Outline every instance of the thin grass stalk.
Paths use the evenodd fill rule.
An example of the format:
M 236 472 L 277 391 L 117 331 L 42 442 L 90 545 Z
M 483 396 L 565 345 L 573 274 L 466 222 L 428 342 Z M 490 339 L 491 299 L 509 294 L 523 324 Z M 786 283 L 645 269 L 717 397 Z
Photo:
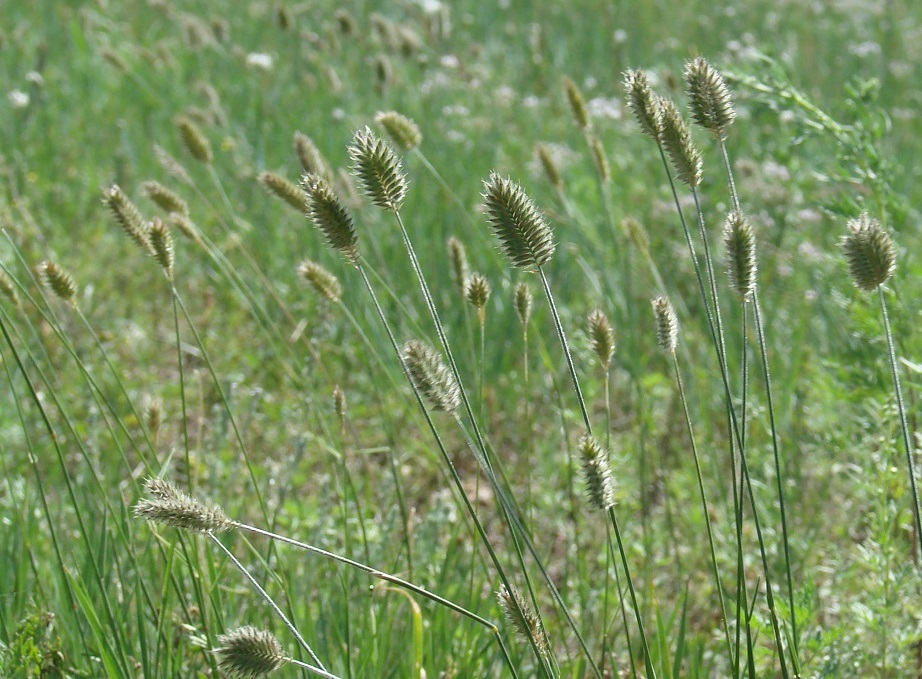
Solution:
M 741 671 L 740 664 L 741 660 L 740 637 L 741 627 L 745 627 L 747 666 L 751 679 L 755 679 L 754 651 L 751 618 L 745 607 L 749 599 L 743 557 L 743 503 L 734 510 L 736 521 L 737 563 L 737 612 L 736 665 L 737 677 Z M 740 425 L 741 438 L 740 449 L 743 450 L 746 444 L 748 409 L 747 404 L 749 389 L 749 351 L 745 340 L 741 347 L 741 388 Z M 748 337 L 748 304 L 745 300 L 742 306 L 740 337 L 744 338 Z M 740 464 L 739 487 L 743 489 L 745 481 L 741 465 Z
M 611 527 L 606 524 L 606 540 L 607 544 L 606 557 L 607 564 L 609 564 L 614 573 L 614 578 L 615 584 L 618 594 L 619 606 L 623 625 L 631 672 L 633 679 L 637 679 L 637 671 L 629 625 L 623 591 L 618 573 L 617 557 L 614 552 L 614 545 L 609 532 Z

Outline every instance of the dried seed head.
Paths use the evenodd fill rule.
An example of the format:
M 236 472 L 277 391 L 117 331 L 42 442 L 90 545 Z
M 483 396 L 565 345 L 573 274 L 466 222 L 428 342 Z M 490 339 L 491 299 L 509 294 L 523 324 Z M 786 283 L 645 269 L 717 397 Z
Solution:
M 463 296 L 464 292 L 465 282 L 468 276 L 468 264 L 466 256 L 466 250 L 460 240 L 452 236 L 447 240 L 447 248 L 456 285 Z
M 375 136 L 368 126 L 356 132 L 349 148 L 349 154 L 352 161 L 352 172 L 357 178 L 362 189 L 375 205 L 385 210 L 399 211 L 407 191 L 407 181 L 400 159 L 389 144 Z
M 657 297 L 652 301 L 652 305 L 656 319 L 656 330 L 657 342 L 662 350 L 669 354 L 674 354 L 677 346 L 677 337 L 678 327 L 676 314 L 670 302 L 664 297 Z
M 455 411 L 460 406 L 460 390 L 452 374 L 443 362 L 440 355 L 432 348 L 418 341 L 410 340 L 403 346 L 403 358 L 414 387 L 428 399 L 434 410 L 441 410 L 449 412 Z
M 595 309 L 588 315 L 587 330 L 590 341 L 590 348 L 605 369 L 609 368 L 615 347 L 614 334 L 611 324 L 605 314 L 599 309 Z
M 174 249 L 174 245 L 172 235 L 168 226 L 156 217 L 151 224 L 149 235 L 152 249 L 154 257 L 161 266 L 169 279 L 173 280 Z
M 336 302 L 340 300 L 342 293 L 342 288 L 336 276 L 332 273 L 317 263 L 309 260 L 303 260 L 298 267 L 298 273 L 303 278 L 313 287 L 315 291 L 323 297 L 331 302 Z
M 624 86 L 627 102 L 634 114 L 643 133 L 655 141 L 660 141 L 660 126 L 658 121 L 659 109 L 647 76 L 645 72 L 638 70 L 627 70 L 624 75 Z
M 702 161 L 700 152 L 694 144 L 687 124 L 672 101 L 659 98 L 659 136 L 669 156 L 678 179 L 687 184 L 690 188 L 694 188 L 700 183 L 702 175 Z
M 411 150 L 419 146 L 422 140 L 422 134 L 418 126 L 410 119 L 394 111 L 378 112 L 375 117 L 375 122 L 381 126 L 397 146 L 405 150 Z
M 547 146 L 540 142 L 535 145 L 537 155 L 545 175 L 549 183 L 559 190 L 562 186 L 562 180 L 559 169 Z
M 125 195 L 118 185 L 114 184 L 104 191 L 104 197 L 103 201 L 109 208 L 116 220 L 130 238 L 147 254 L 152 254 L 152 248 L 150 243 L 149 230 L 150 226 L 143 218 L 139 210 Z
M 178 213 L 172 213 L 169 215 L 170 223 L 185 236 L 197 243 L 201 244 L 202 240 L 198 229 L 192 220 L 186 215 Z
M 149 521 L 163 524 L 170 527 L 193 532 L 218 532 L 231 528 L 233 524 L 220 507 L 206 505 L 182 491 L 172 483 L 162 479 L 152 478 L 147 481 L 145 488 L 151 498 L 138 501 L 134 508 L 134 515 Z
M 301 188 L 282 176 L 273 172 L 265 171 L 258 174 L 258 180 L 264 187 L 269 192 L 288 204 L 294 209 L 304 215 L 308 209 L 306 193 Z
M 604 512 L 614 505 L 614 489 L 610 466 L 607 453 L 599 442 L 591 435 L 586 434 L 580 438 L 578 444 L 583 472 L 591 505 L 600 511 Z
M 684 74 L 692 117 L 696 124 L 710 131 L 720 139 L 725 139 L 728 129 L 736 117 L 730 92 L 722 75 L 702 57 L 698 57 L 685 64 Z
M 163 148 L 155 144 L 153 148 L 156 157 L 161 166 L 171 175 L 180 181 L 189 186 L 193 185 L 193 180 L 183 165 L 172 156 Z
M 491 292 L 491 288 L 487 279 L 481 273 L 473 273 L 466 279 L 464 294 L 468 302 L 477 309 L 479 315 L 482 321 L 484 314 L 485 308 Z
M 150 180 L 142 183 L 141 188 L 143 193 L 153 202 L 167 213 L 177 213 L 187 215 L 189 212 L 187 203 L 175 192 L 157 181 Z
M 70 274 L 59 267 L 52 261 L 46 260 L 39 265 L 40 276 L 45 285 L 56 295 L 64 301 L 76 307 L 76 285 L 73 278 Z
M 212 149 L 210 143 L 201 130 L 191 119 L 185 116 L 181 116 L 177 118 L 176 123 L 183 144 L 195 159 L 204 164 L 211 164 L 213 157 Z
M 592 152 L 598 175 L 602 183 L 608 183 L 611 178 L 610 166 L 603 143 L 596 134 L 590 134 L 588 140 Z
M 219 669 L 230 677 L 236 679 L 257 679 L 273 672 L 289 662 L 278 639 L 271 633 L 248 625 L 231 631 L 218 637 L 219 648 L 215 649 Z
M 891 237 L 878 220 L 869 217 L 864 211 L 858 218 L 849 220 L 847 224 L 848 233 L 842 238 L 841 243 L 851 276 L 856 286 L 867 291 L 872 291 L 887 281 L 894 272 L 896 264 L 895 248 Z
M 358 260 L 358 239 L 352 219 L 339 199 L 324 179 L 318 175 L 312 174 L 302 178 L 302 185 L 308 198 L 307 216 L 323 234 L 330 246 L 337 250 L 352 264 Z
M 756 286 L 757 268 L 755 235 L 750 222 L 744 214 L 738 211 L 733 211 L 727 217 L 724 228 L 723 238 L 726 251 L 728 275 L 731 287 L 742 302 L 747 302 L 754 292 Z
M 533 297 L 528 286 L 524 281 L 520 281 L 516 286 L 514 292 L 514 306 L 523 328 L 527 327 L 533 303 Z
M 569 77 L 564 76 L 562 81 L 570 108 L 575 122 L 578 128 L 583 131 L 588 130 L 590 123 L 589 118 L 585 103 L 584 97 L 575 83 Z
M 303 170 L 305 174 L 315 174 L 320 176 L 329 182 L 332 178 L 332 172 L 328 163 L 311 138 L 300 132 L 296 131 L 294 135 L 294 146 Z
M 17 290 L 9 276 L 4 271 L 0 271 L 0 292 L 13 306 L 17 307 L 20 305 L 20 301 Z
M 552 233 L 544 218 L 522 188 L 510 179 L 501 177 L 494 171 L 484 183 L 483 203 L 489 222 L 500 241 L 501 247 L 514 266 L 530 269 L 539 267 L 548 261 L 555 251 L 555 245 Z
M 531 608 L 527 601 L 515 587 L 507 588 L 505 584 L 500 587 L 497 593 L 498 602 L 508 622 L 520 639 L 526 642 L 532 640 L 542 655 L 547 653 L 546 639 L 542 631 L 540 619 Z

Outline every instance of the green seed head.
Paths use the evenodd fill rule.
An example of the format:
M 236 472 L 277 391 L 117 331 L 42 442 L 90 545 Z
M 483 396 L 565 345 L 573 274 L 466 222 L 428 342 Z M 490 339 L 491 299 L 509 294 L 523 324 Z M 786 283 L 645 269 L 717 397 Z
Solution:
M 696 124 L 710 131 L 719 139 L 725 139 L 729 128 L 736 116 L 730 92 L 722 75 L 703 58 L 699 57 L 685 63 L 684 75 L 692 117 Z
M 210 143 L 201 130 L 191 119 L 185 116 L 180 116 L 176 122 L 177 128 L 179 132 L 181 140 L 193 158 L 206 165 L 211 163 L 213 158 L 212 148 Z
M 602 183 L 608 183 L 611 179 L 611 173 L 610 166 L 604 146 L 600 138 L 594 134 L 590 134 L 588 139 L 595 163 L 598 175 Z
M 169 279 L 173 280 L 174 250 L 174 243 L 169 227 L 156 217 L 151 224 L 149 235 L 154 258 L 161 266 Z
M 604 512 L 614 505 L 614 487 L 607 452 L 593 436 L 587 434 L 581 437 L 578 444 L 583 473 L 591 505 L 600 511 Z
M 652 301 L 652 305 L 656 320 L 656 328 L 657 342 L 662 350 L 668 354 L 674 354 L 677 346 L 677 335 L 678 327 L 676 314 L 670 302 L 664 297 L 658 297 Z
M 464 294 L 465 283 L 468 277 L 468 264 L 466 256 L 466 250 L 462 242 L 452 235 L 447 242 L 447 249 L 453 272 L 456 284 L 460 292 Z
M 560 172 L 556 162 L 552 156 L 550 151 L 546 145 L 542 143 L 537 143 L 535 148 L 539 160 L 544 172 L 545 176 L 551 185 L 558 189 L 562 188 L 562 180 Z
M 8 300 L 13 306 L 18 307 L 20 303 L 19 295 L 12 281 L 4 271 L 0 271 L 0 294 Z
M 672 101 L 660 98 L 658 101 L 660 114 L 657 118 L 660 124 L 659 129 L 659 135 L 670 159 L 677 177 L 691 188 L 695 188 L 700 183 L 702 176 L 702 159 L 699 151 L 692 141 L 690 130 L 687 124 Z
M 402 355 L 414 387 L 429 401 L 433 409 L 451 412 L 455 411 L 460 405 L 460 391 L 453 375 L 444 364 L 439 354 L 432 348 L 416 340 L 410 340 L 404 346 Z
M 394 111 L 378 112 L 375 117 L 375 122 L 381 126 L 397 146 L 408 151 L 418 147 L 422 140 L 422 134 L 418 126 L 410 119 Z
M 286 178 L 274 172 L 265 171 L 258 174 L 258 180 L 268 192 L 285 202 L 300 213 L 305 214 L 308 208 L 305 192 L 301 188 L 290 181 Z
M 555 247 L 552 233 L 544 218 L 531 200 L 518 184 L 493 172 L 484 183 L 483 202 L 488 220 L 499 240 L 502 250 L 514 266 L 529 269 L 534 269 L 546 263 L 554 253 Z
M 535 644 L 541 654 L 546 654 L 548 650 L 545 637 L 542 631 L 540 619 L 532 609 L 527 601 L 515 587 L 507 588 L 504 583 L 497 592 L 497 600 L 509 624 L 521 640 L 527 643 L 530 638 Z
M 311 138 L 297 131 L 294 134 L 294 145 L 296 153 L 303 170 L 304 174 L 315 174 L 320 176 L 329 182 L 332 178 L 332 172 L 328 163 Z
M 757 276 L 756 243 L 754 231 L 748 218 L 742 213 L 738 211 L 733 211 L 728 216 L 725 223 L 723 235 L 724 244 L 726 249 L 727 269 L 731 287 L 742 302 L 747 302 L 755 291 Z
M 219 669 L 232 679 L 255 679 L 269 675 L 289 662 L 278 639 L 272 633 L 249 626 L 244 626 L 222 635 L 218 637 L 219 647 L 214 651 L 217 656 Z
M 588 130 L 590 123 L 588 113 L 583 95 L 573 80 L 568 77 L 564 76 L 562 81 L 568 102 L 575 122 L 578 128 L 583 131 Z
M 850 274 L 856 286 L 865 291 L 872 291 L 887 281 L 894 272 L 896 264 L 896 256 L 893 242 L 889 234 L 876 219 L 871 218 L 865 211 L 856 219 L 849 220 L 847 224 L 848 231 L 841 242 Z
M 319 264 L 310 260 L 303 260 L 298 267 L 298 272 L 301 277 L 311 285 L 318 294 L 331 302 L 336 302 L 340 300 L 342 293 L 342 288 L 336 276 Z
M 352 170 L 365 194 L 379 207 L 397 212 L 400 208 L 407 193 L 407 180 L 402 167 L 400 159 L 389 144 L 375 136 L 369 127 L 357 131 L 349 148 L 349 154 L 352 160 Z
M 39 265 L 39 270 L 40 276 L 46 286 L 56 295 L 64 301 L 76 307 L 76 285 L 72 276 L 53 262 L 46 260 Z
M 307 216 L 322 233 L 330 246 L 337 250 L 352 264 L 358 260 L 358 239 L 352 219 L 339 199 L 324 179 L 318 175 L 312 174 L 302 178 L 302 186 L 307 196 Z
M 103 201 L 111 211 L 115 219 L 129 237 L 147 254 L 153 254 L 149 234 L 150 225 L 143 218 L 139 210 L 127 197 L 118 185 L 113 185 L 104 191 Z
M 182 491 L 169 481 L 154 478 L 147 481 L 145 488 L 150 497 L 139 501 L 134 508 L 134 513 L 137 517 L 178 529 L 201 533 L 222 531 L 231 528 L 233 524 L 219 507 L 206 505 Z
M 614 333 L 611 325 L 605 314 L 599 309 L 595 309 L 588 315 L 587 330 L 590 342 L 590 349 L 596 356 L 600 363 L 606 370 L 609 368 L 615 347 Z
M 483 317 L 484 311 L 491 292 L 491 288 L 487 279 L 481 273 L 473 273 L 467 279 L 465 283 L 465 297 L 470 304 L 477 310 L 479 315 Z
M 643 134 L 648 136 L 655 141 L 659 141 L 660 126 L 658 120 L 659 108 L 645 72 L 637 70 L 627 70 L 624 75 L 624 86 L 627 102 L 637 120 Z
M 187 203 L 175 192 L 157 181 L 150 180 L 142 183 L 141 190 L 150 200 L 167 213 L 177 213 L 188 215 L 189 211 Z
M 514 292 L 514 306 L 523 328 L 527 327 L 533 304 L 533 296 L 528 286 L 524 281 L 520 281 L 516 286 Z

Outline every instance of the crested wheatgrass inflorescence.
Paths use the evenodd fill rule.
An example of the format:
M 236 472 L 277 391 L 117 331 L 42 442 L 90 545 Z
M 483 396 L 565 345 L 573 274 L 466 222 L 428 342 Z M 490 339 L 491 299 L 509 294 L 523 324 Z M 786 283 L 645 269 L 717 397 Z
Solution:
M 152 522 L 159 523 L 178 529 L 201 533 L 222 531 L 231 528 L 233 524 L 220 507 L 206 505 L 182 491 L 172 483 L 163 479 L 153 478 L 146 481 L 145 488 L 151 498 L 140 500 L 135 506 L 133 511 L 136 516 Z
M 578 87 L 571 78 L 564 76 L 562 81 L 566 95 L 575 123 L 580 130 L 585 131 L 589 128 L 590 122 L 584 98 Z
M 367 126 L 356 132 L 349 148 L 349 154 L 352 161 L 352 171 L 359 181 L 362 189 L 375 205 L 383 209 L 395 211 L 399 211 L 407 191 L 407 181 L 400 159 L 387 142 L 379 138 Z
M 131 239 L 148 254 L 152 254 L 149 236 L 149 225 L 143 218 L 139 210 L 127 197 L 118 185 L 114 184 L 104 191 L 104 202 L 108 207 L 119 224 Z
M 676 313 L 670 302 L 664 297 L 657 297 L 652 301 L 652 305 L 656 320 L 656 330 L 657 342 L 661 349 L 668 354 L 674 354 L 677 347 L 678 325 Z
M 464 288 L 465 299 L 477 310 L 482 319 L 485 308 L 491 292 L 491 288 L 487 279 L 481 273 L 473 273 L 467 278 Z
M 46 286 L 60 298 L 73 306 L 76 306 L 76 285 L 74 279 L 69 273 L 62 269 L 52 261 L 46 260 L 39 265 L 40 276 Z
M 297 130 L 294 134 L 294 145 L 296 153 L 303 170 L 304 174 L 316 174 L 322 177 L 328 181 L 332 180 L 332 172 L 328 163 L 311 138 Z
M 591 506 L 604 513 L 615 504 L 613 482 L 607 452 L 603 447 L 592 435 L 586 434 L 579 439 L 578 445 L 582 467 Z
M 304 190 L 281 175 L 270 171 L 263 171 L 258 176 L 258 180 L 267 191 L 283 201 L 302 214 L 307 212 L 308 207 L 307 200 Z
M 153 256 L 163 269 L 169 279 L 172 280 L 173 276 L 174 252 L 174 247 L 172 235 L 169 227 L 158 218 L 154 218 L 151 225 L 149 234 Z
M 657 142 L 660 138 L 660 126 L 658 121 L 659 111 L 658 102 L 652 90 L 645 72 L 638 70 L 627 70 L 624 75 L 624 86 L 627 102 L 633 113 L 643 133 Z
M 588 142 L 592 152 L 599 178 L 604 184 L 611 180 L 611 173 L 610 166 L 603 143 L 599 137 L 593 133 L 588 136 Z
M 153 148 L 156 157 L 160 165 L 171 175 L 186 185 L 193 186 L 193 180 L 184 166 L 164 149 L 158 145 L 155 144 Z
M 728 215 L 724 225 L 723 238 L 726 251 L 727 269 L 731 289 L 735 292 L 741 301 L 746 302 L 751 298 L 756 288 L 757 268 L 755 235 L 749 219 L 740 211 L 733 211 Z
M 847 224 L 848 233 L 842 238 L 841 243 L 850 274 L 856 286 L 864 291 L 872 291 L 887 281 L 895 270 L 896 258 L 893 242 L 889 234 L 876 219 L 870 218 L 867 212 L 863 212 L 858 218 L 849 220 Z
M 201 236 L 194 222 L 186 215 L 178 213 L 171 213 L 169 216 L 170 223 L 180 232 L 185 236 L 197 243 L 202 243 Z
M 336 302 L 340 300 L 342 293 L 342 287 L 335 275 L 317 263 L 310 260 L 304 260 L 298 266 L 298 273 L 304 279 L 313 287 L 315 291 L 323 297 L 331 302 Z
M 562 188 L 562 178 L 558 167 L 548 147 L 545 144 L 538 142 L 535 147 L 538 159 L 541 165 L 548 182 L 557 189 Z
M 516 286 L 514 290 L 514 304 L 516 312 L 523 327 L 527 327 L 530 316 L 533 303 L 533 296 L 528 286 L 524 281 L 520 281 Z
M 451 412 L 455 411 L 460 405 L 460 391 L 457 383 L 453 375 L 443 362 L 441 357 L 434 349 L 416 340 L 410 340 L 404 345 L 402 355 L 414 387 L 428 399 L 433 409 Z
M 149 180 L 142 183 L 141 188 L 142 192 L 153 202 L 167 213 L 177 213 L 188 215 L 189 211 L 188 206 L 184 199 L 175 192 L 159 182 L 153 180 Z
M 693 142 L 689 128 L 675 104 L 669 100 L 661 98 L 658 101 L 659 115 L 657 119 L 659 123 L 659 137 L 671 161 L 677 177 L 691 188 L 695 188 L 700 183 L 702 176 L 702 160 L 700 152 Z
M 546 638 L 543 633 L 540 620 L 527 601 L 515 587 L 508 587 L 504 583 L 497 592 L 497 600 L 507 620 L 519 638 L 523 640 L 533 640 L 539 653 L 545 655 L 548 651 Z
M 730 92 L 722 75 L 702 57 L 698 57 L 685 64 L 684 75 L 692 118 L 696 124 L 710 131 L 719 139 L 725 139 L 729 128 L 736 116 Z
M 418 147 L 422 141 L 422 133 L 414 121 L 395 111 L 379 112 L 375 115 L 375 122 L 380 125 L 398 147 L 408 151 Z
M 544 218 L 532 201 L 518 184 L 493 172 L 484 183 L 483 203 L 489 222 L 500 241 L 501 247 L 514 266 L 529 269 L 539 267 L 548 261 L 556 248 L 551 230 Z
M 358 238 L 352 219 L 340 200 L 321 176 L 314 174 L 303 176 L 302 185 L 308 198 L 307 207 L 307 216 L 323 234 L 330 246 L 337 250 L 352 264 L 358 260 Z
M 452 235 L 447 241 L 447 249 L 452 268 L 456 284 L 463 296 L 469 269 L 466 254 L 466 250 L 462 242 Z
M 4 271 L 0 271 L 0 294 L 8 300 L 13 306 L 17 307 L 20 305 L 20 301 L 18 293 L 12 281 Z
M 193 158 L 206 165 L 212 163 L 213 155 L 211 145 L 208 139 L 197 125 L 189 118 L 185 116 L 179 116 L 176 121 L 177 128 L 182 142 Z
M 219 647 L 214 650 L 217 656 L 219 669 L 229 677 L 243 679 L 255 679 L 268 675 L 289 662 L 279 641 L 272 633 L 248 625 L 218 636 Z
M 599 309 L 594 309 L 589 315 L 587 321 L 587 333 L 589 337 L 591 350 L 605 369 L 609 368 L 615 347 L 614 332 L 606 315 Z

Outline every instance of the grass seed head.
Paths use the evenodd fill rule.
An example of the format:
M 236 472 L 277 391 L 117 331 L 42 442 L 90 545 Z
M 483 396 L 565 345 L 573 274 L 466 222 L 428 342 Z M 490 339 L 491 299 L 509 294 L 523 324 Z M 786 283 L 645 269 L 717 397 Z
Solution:
M 4 271 L 0 271 L 0 293 L 4 297 L 15 307 L 19 307 L 20 303 L 19 295 L 13 282 L 10 278 Z
M 355 19 L 349 11 L 341 8 L 335 12 L 334 17 L 337 23 L 338 29 L 343 36 L 352 36 L 356 34 L 357 30 Z
M 147 481 L 145 488 L 150 497 L 139 501 L 135 506 L 133 512 L 136 517 L 178 529 L 201 533 L 222 531 L 231 528 L 233 524 L 219 507 L 206 505 L 182 491 L 172 483 L 163 479 L 153 478 Z
M 255 679 L 269 675 L 289 662 L 278 639 L 270 632 L 247 625 L 231 631 L 218 637 L 219 647 L 214 651 L 217 656 L 219 669 L 233 679 Z
M 182 142 L 193 158 L 206 165 L 211 163 L 213 159 L 213 155 L 210 142 L 198 126 L 188 117 L 183 116 L 179 116 L 176 121 L 177 128 Z
M 523 641 L 533 640 L 539 651 L 543 655 L 547 654 L 546 639 L 542 631 L 540 620 L 527 601 L 515 587 L 507 588 L 504 583 L 497 592 L 497 600 L 508 622 L 519 638 Z
M 422 134 L 418 126 L 412 120 L 401 114 L 394 111 L 378 112 L 375 116 L 375 122 L 380 125 L 398 147 L 408 151 L 418 147 L 422 140 Z
M 491 288 L 487 279 L 481 273 L 473 273 L 467 278 L 464 288 L 465 298 L 477 311 L 482 323 L 487 302 L 491 293 Z
M 725 139 L 729 128 L 736 116 L 730 91 L 722 75 L 702 57 L 698 57 L 685 64 L 684 75 L 692 118 L 696 124 L 710 131 L 719 139 Z
M 352 170 L 365 194 L 380 208 L 397 212 L 400 208 L 407 193 L 407 181 L 400 159 L 387 142 L 379 138 L 367 126 L 356 132 L 349 148 L 349 154 L 352 161 Z
M 582 468 L 590 503 L 595 509 L 604 512 L 614 505 L 614 487 L 607 452 L 597 440 L 591 435 L 587 434 L 581 437 L 578 443 Z
M 539 162 L 549 183 L 559 190 L 562 186 L 562 178 L 556 162 L 552 156 L 550 151 L 546 145 L 539 142 L 535 147 Z
M 564 76 L 562 82 L 575 124 L 582 131 L 588 130 L 590 122 L 588 113 L 583 95 L 575 83 L 571 78 Z
M 660 141 L 660 127 L 658 119 L 659 111 L 656 98 L 649 83 L 648 76 L 644 71 L 636 70 L 627 70 L 624 75 L 624 86 L 627 102 L 633 113 L 643 133 L 655 141 Z
M 516 286 L 514 292 L 514 306 L 523 328 L 527 327 L 533 304 L 533 296 L 528 286 L 524 281 L 520 281 Z
M 302 178 L 302 185 L 308 198 L 307 209 L 307 216 L 322 233 L 330 246 L 337 250 L 352 264 L 358 260 L 358 239 L 352 218 L 324 178 L 312 173 Z
M 656 330 L 657 342 L 662 350 L 668 354 L 674 354 L 677 346 L 677 338 L 678 326 L 676 314 L 671 304 L 666 298 L 661 296 L 654 299 L 652 303 L 656 321 Z
M 52 261 L 46 260 L 39 265 L 39 269 L 40 277 L 45 285 L 57 296 L 64 301 L 76 307 L 76 285 L 74 279 L 69 273 L 62 269 Z
M 178 213 L 171 213 L 169 216 L 170 223 L 181 233 L 186 237 L 195 242 L 201 244 L 202 240 L 198 229 L 194 223 L 187 215 Z
M 460 292 L 464 294 L 465 283 L 468 277 L 468 273 L 469 269 L 466 254 L 466 250 L 462 242 L 452 235 L 447 242 L 447 249 L 453 272 L 456 284 Z
M 756 241 L 754 231 L 749 220 L 742 212 L 734 211 L 727 216 L 724 227 L 723 238 L 726 251 L 728 275 L 731 287 L 742 302 L 748 301 L 755 291 L 757 276 Z
M 142 183 L 141 190 L 150 200 L 167 213 L 176 213 L 188 215 L 189 211 L 187 203 L 175 192 L 159 182 L 153 180 L 149 180 Z
M 335 385 L 333 392 L 333 402 L 334 410 L 341 423 L 345 421 L 347 409 L 347 403 L 345 393 L 340 385 Z
M 702 176 L 702 160 L 700 152 L 693 142 L 688 125 L 673 102 L 667 99 L 659 98 L 659 105 L 660 113 L 658 120 L 660 124 L 659 135 L 670 159 L 677 177 L 691 188 L 695 188 L 700 183 Z
M 856 286 L 864 291 L 872 291 L 887 281 L 894 272 L 896 264 L 895 248 L 891 237 L 877 219 L 870 218 L 866 211 L 857 218 L 849 220 L 847 224 L 847 233 L 842 239 L 841 243 L 850 274 Z
M 268 192 L 280 199 L 286 203 L 301 214 L 305 214 L 308 208 L 306 196 L 304 190 L 284 177 L 276 173 L 268 171 L 263 171 L 258 176 L 258 180 Z
M 104 191 L 103 201 L 110 210 L 115 219 L 129 237 L 147 254 L 153 254 L 149 233 L 150 225 L 143 218 L 138 208 L 127 197 L 118 185 L 114 184 Z
M 340 300 L 342 293 L 342 288 L 340 283 L 335 275 L 319 264 L 310 260 L 303 260 L 298 267 L 298 272 L 301 277 L 310 284 L 319 295 L 331 302 L 336 302 Z
M 155 144 L 153 148 L 156 157 L 160 165 L 172 176 L 187 185 L 192 186 L 193 180 L 183 165 L 160 146 Z
M 594 134 L 589 134 L 589 142 L 599 177 L 602 183 L 608 183 L 611 179 L 611 173 L 610 166 L 604 146 L 600 138 Z
M 550 227 L 531 199 L 518 184 L 493 172 L 484 183 L 483 204 L 490 224 L 499 239 L 502 250 L 514 266 L 530 269 L 539 267 L 548 261 L 556 248 Z
M 300 163 L 305 174 L 315 174 L 321 176 L 328 182 L 332 180 L 332 171 L 328 163 L 311 138 L 297 130 L 294 134 L 294 147 Z
M 168 226 L 156 217 L 152 222 L 149 233 L 152 251 L 154 257 L 163 269 L 169 279 L 173 280 L 174 250 L 174 244 L 171 232 Z
M 402 355 L 414 386 L 430 403 L 433 409 L 449 412 L 455 411 L 460 405 L 460 389 L 452 373 L 445 365 L 440 355 L 434 349 L 416 340 L 410 340 L 404 346 Z
M 609 368 L 615 347 L 614 332 L 606 315 L 599 309 L 595 309 L 588 315 L 587 330 L 590 341 L 590 348 L 605 369 Z

